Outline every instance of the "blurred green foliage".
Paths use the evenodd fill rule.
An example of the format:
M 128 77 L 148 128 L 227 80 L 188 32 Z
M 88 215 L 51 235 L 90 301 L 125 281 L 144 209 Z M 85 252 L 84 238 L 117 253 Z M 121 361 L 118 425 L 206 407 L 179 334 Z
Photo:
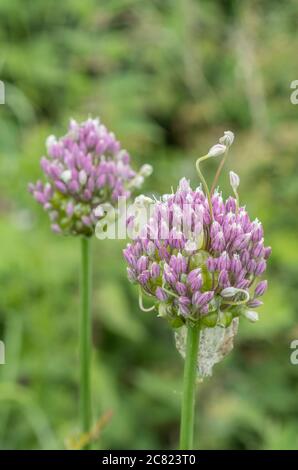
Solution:
M 270 449 L 298 449 L 298 367 L 290 364 L 290 341 L 298 337 L 297 313 L 298 267 L 297 233 L 298 171 L 297 107 L 290 103 L 290 83 L 297 78 L 296 56 L 298 45 L 296 30 L 298 2 L 290 0 L 282 6 L 275 0 L 245 2 L 193 0 L 111 0 L 102 3 L 95 0 L 36 1 L 2 0 L 0 4 L 0 78 L 6 85 L 6 104 L 0 106 L 0 158 L 1 178 L 0 337 L 6 344 L 6 366 L 0 366 L 0 448 L 64 448 L 65 440 L 78 433 L 78 282 L 79 248 L 77 239 L 60 238 L 50 232 L 47 218 L 27 193 L 27 182 L 40 176 L 39 157 L 44 153 L 44 140 L 49 133 L 63 134 L 69 117 L 84 118 L 89 114 L 98 115 L 112 128 L 133 156 L 136 165 L 147 162 L 154 164 L 155 171 L 144 191 L 150 193 L 168 192 L 184 174 L 195 183 L 194 162 L 228 127 L 236 132 L 236 139 L 225 170 L 234 169 L 241 176 L 241 200 L 245 201 L 252 216 L 257 216 L 264 222 L 267 244 L 272 244 L 273 252 L 268 272 L 269 286 L 259 324 L 252 325 L 242 322 L 234 351 L 199 388 L 196 442 L 197 448 Z M 172 448 L 177 445 L 182 362 L 174 347 L 172 333 L 162 320 L 138 310 L 136 289 L 127 282 L 121 250 L 125 243 L 94 240 L 94 314 L 93 395 L 95 420 L 111 409 L 114 415 L 95 445 L 101 448 Z M 229 190 L 226 171 L 219 181 L 226 196 Z M 212 161 L 206 170 L 210 178 L 215 169 Z

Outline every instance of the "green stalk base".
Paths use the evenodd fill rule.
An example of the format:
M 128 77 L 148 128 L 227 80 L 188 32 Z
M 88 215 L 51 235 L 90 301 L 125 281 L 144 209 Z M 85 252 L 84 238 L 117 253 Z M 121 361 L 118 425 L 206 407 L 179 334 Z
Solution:
M 200 329 L 196 326 L 187 326 L 187 336 L 186 353 L 184 369 L 183 390 L 181 413 L 180 442 L 180 450 L 191 450 L 193 447 L 194 421 L 195 403 L 196 382 L 197 374 L 197 359 L 199 344 Z

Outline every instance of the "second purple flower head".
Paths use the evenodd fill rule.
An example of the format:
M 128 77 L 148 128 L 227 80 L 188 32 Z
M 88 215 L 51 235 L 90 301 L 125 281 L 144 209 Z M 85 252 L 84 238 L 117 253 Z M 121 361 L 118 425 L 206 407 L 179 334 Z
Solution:
M 94 233 L 96 223 L 104 214 L 106 204 L 116 205 L 119 196 L 129 198 L 134 189 L 141 187 L 145 177 L 151 174 L 153 168 L 149 165 L 145 165 L 137 172 L 131 167 L 130 156 L 127 151 L 123 149 L 113 133 L 109 131 L 99 120 L 90 118 L 81 124 L 71 119 L 68 131 L 64 136 L 58 139 L 54 136 L 49 136 L 46 143 L 47 155 L 41 158 L 41 165 L 46 181 L 38 181 L 34 184 L 29 184 L 29 189 L 38 203 L 48 212 L 50 218 L 52 230 L 57 233 L 90 236 Z

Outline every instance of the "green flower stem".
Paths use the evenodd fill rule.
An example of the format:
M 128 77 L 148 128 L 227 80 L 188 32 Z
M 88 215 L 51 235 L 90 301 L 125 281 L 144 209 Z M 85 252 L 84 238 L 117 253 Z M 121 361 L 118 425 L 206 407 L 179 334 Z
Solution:
M 219 178 L 224 165 L 228 154 L 228 147 L 219 165 L 217 170 L 211 187 L 211 192 L 210 190 L 211 195 L 213 194 L 217 184 Z
M 196 162 L 196 167 L 197 171 L 202 183 L 205 190 L 206 196 L 207 194 L 208 203 L 210 211 L 211 220 L 213 220 L 213 210 L 212 206 L 210 193 L 207 182 L 206 181 L 200 169 L 200 163 L 211 157 L 208 154 L 204 156 L 199 158 Z
M 142 289 L 140 285 L 139 288 L 139 306 L 141 310 L 145 312 L 149 312 L 155 309 L 155 305 L 152 306 L 147 308 L 145 306 L 144 308 L 143 301 Z
M 186 353 L 184 369 L 183 392 L 182 401 L 181 416 L 180 439 L 180 450 L 191 450 L 193 446 L 195 400 L 197 369 L 197 360 L 199 344 L 200 328 L 196 326 L 187 325 L 187 336 Z
M 83 433 L 89 433 L 91 426 L 91 394 L 90 379 L 91 345 L 91 240 L 88 238 L 81 238 L 81 307 L 80 330 L 80 406 L 81 428 Z
M 239 210 L 239 196 L 237 190 L 233 188 L 233 190 L 236 200 L 236 215 L 238 214 Z

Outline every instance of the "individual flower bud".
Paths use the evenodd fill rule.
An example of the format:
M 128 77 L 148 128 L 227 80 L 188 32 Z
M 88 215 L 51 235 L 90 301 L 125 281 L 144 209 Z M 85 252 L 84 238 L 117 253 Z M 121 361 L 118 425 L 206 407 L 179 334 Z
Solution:
M 127 276 L 130 282 L 134 282 L 136 281 L 136 277 L 134 272 L 131 268 L 127 267 L 126 270 L 127 268 Z
M 153 262 L 151 266 L 151 276 L 153 280 L 154 280 L 160 276 L 160 267 L 158 263 L 157 262 Z
M 211 244 L 213 249 L 216 251 L 221 251 L 224 249 L 225 243 L 224 235 L 222 231 L 218 232 L 214 239 L 213 239 Z
M 240 255 L 241 261 L 243 266 L 246 266 L 250 259 L 250 254 L 248 250 L 246 249 L 242 251 L 241 256 Z
M 189 282 L 190 287 L 193 292 L 200 289 L 202 285 L 202 281 L 201 270 L 202 269 L 198 268 L 193 270 L 188 274 L 187 279 L 188 284 Z
M 165 281 L 170 284 L 175 284 L 177 282 L 177 278 L 176 277 L 173 273 L 171 269 L 168 265 L 165 265 L 164 267 L 164 271 L 163 276 Z
M 142 286 L 145 286 L 148 282 L 150 278 L 150 272 L 147 270 L 143 271 L 140 275 L 139 273 L 138 280 Z
M 267 286 L 268 284 L 266 280 L 262 280 L 264 281 L 259 282 L 256 287 L 254 292 L 254 296 L 256 297 L 259 297 L 263 295 L 267 288 Z
M 240 289 L 244 289 L 244 290 L 248 288 L 250 284 L 250 280 L 244 279 L 240 279 L 242 280 L 238 280 L 235 285 L 236 285 L 236 287 Z
M 217 221 L 213 221 L 211 227 L 210 231 L 210 235 L 212 238 L 216 238 L 214 237 L 221 231 L 221 227 L 219 223 Z
M 140 195 L 135 198 L 134 205 L 139 208 L 147 207 L 151 204 L 155 202 L 150 198 L 142 194 L 143 195 Z
M 218 280 L 218 284 L 222 287 L 227 287 L 227 286 L 229 283 L 229 279 L 228 272 L 226 270 L 222 270 L 219 275 Z
M 226 202 L 225 207 L 226 205 L 226 211 L 231 212 L 229 211 L 234 212 L 236 211 L 236 203 L 235 198 L 231 197 L 229 197 Z
M 81 186 L 84 186 L 86 184 L 87 180 L 87 175 L 85 171 L 86 170 L 81 170 L 79 173 L 79 181 Z
M 264 258 L 267 260 L 271 254 L 272 250 L 272 249 L 269 245 L 269 247 L 264 248 Z
M 139 273 L 140 273 L 146 270 L 148 265 L 148 258 L 146 256 L 142 256 L 138 259 L 137 264 L 137 268 Z
M 69 182 L 68 186 L 70 190 L 72 193 L 76 193 L 79 192 L 80 188 L 79 183 L 75 180 L 73 180 Z
M 58 234 L 62 233 L 62 230 L 58 224 L 53 224 L 52 223 L 51 228 L 53 232 Z
M 230 263 L 230 269 L 235 275 L 239 275 L 242 269 L 242 264 L 240 260 L 239 255 L 236 255 L 234 254 L 232 259 Z
M 219 269 L 218 264 L 218 260 L 210 257 L 210 258 L 207 259 L 206 264 L 207 268 L 209 272 L 213 272 Z
M 69 203 L 68 201 L 66 208 L 66 212 L 69 218 L 70 217 L 73 215 L 74 209 L 74 204 L 70 201 Z
M 236 191 L 239 186 L 240 182 L 240 178 L 239 177 L 235 172 L 231 171 L 230 171 L 229 175 L 230 179 L 230 184 L 233 190 Z
M 205 305 L 211 301 L 214 295 L 214 293 L 213 291 L 209 291 L 202 293 L 198 291 L 194 293 L 194 294 L 192 297 L 192 304 L 198 307 L 201 307 Z
M 203 293 L 201 298 L 200 305 L 202 306 L 208 303 L 213 299 L 214 295 L 214 291 L 208 291 Z
M 263 306 L 263 302 L 257 299 L 253 299 L 251 300 L 247 303 L 247 305 L 248 307 L 253 308 L 257 308 L 261 306 L 262 304 Z
M 72 178 L 72 174 L 71 170 L 66 170 L 62 172 L 60 178 L 61 176 L 61 178 L 64 183 L 68 183 L 71 179 Z
M 179 281 L 176 283 L 176 290 L 178 294 L 182 296 L 186 295 L 187 291 L 186 285 Z
M 252 224 L 252 233 L 251 237 L 253 242 L 258 242 L 262 240 L 263 236 L 263 228 L 261 222 L 257 219 L 254 220 Z
M 184 177 L 180 180 L 178 188 L 179 191 L 183 191 L 188 192 L 190 189 L 190 185 L 189 180 L 188 180 Z
M 190 303 L 191 303 L 188 297 L 182 296 L 180 296 L 178 301 L 179 309 L 180 313 L 184 316 L 185 316 L 189 315 L 190 311 Z
M 153 167 L 149 164 L 144 164 L 140 169 L 139 174 L 144 177 L 147 177 L 151 175 L 153 171 Z
M 257 322 L 259 320 L 259 316 L 257 312 L 250 310 L 246 310 L 244 314 L 244 315 L 247 319 L 253 323 Z
M 160 302 L 165 302 L 168 298 L 168 296 L 166 292 L 160 287 L 157 287 L 155 294 L 158 300 L 162 301 Z
M 67 188 L 63 182 L 59 181 L 55 181 L 55 185 L 58 190 L 59 191 L 64 194 L 67 192 Z
M 264 250 L 263 241 L 262 239 L 261 241 L 255 244 L 252 250 L 252 253 L 253 257 L 257 258 L 262 256 L 264 254 Z
M 222 144 L 226 146 L 226 147 L 230 147 L 232 144 L 234 140 L 234 133 L 231 131 L 224 131 L 224 136 L 222 136 L 219 140 L 220 144 Z
M 136 257 L 140 257 L 142 255 L 143 249 L 143 248 L 145 249 L 140 242 L 137 242 L 133 247 L 133 252 Z
M 44 205 L 46 202 L 46 200 L 43 194 L 37 191 L 35 191 L 34 190 L 33 195 L 35 199 L 39 204 Z
M 230 269 L 231 261 L 230 261 L 228 253 L 225 250 L 220 256 L 217 261 L 218 266 L 218 270 L 228 270 Z
M 149 256 L 153 256 L 155 252 L 156 247 L 155 246 L 154 242 L 150 241 L 149 242 L 146 248 L 146 251 Z
M 247 264 L 246 268 L 249 273 L 254 273 L 256 269 L 257 265 L 256 261 L 254 259 L 250 259 Z
M 250 221 L 248 213 L 242 208 L 239 209 L 238 218 L 242 226 L 244 231 L 246 232 L 250 227 Z
M 224 289 L 220 292 L 220 294 L 223 298 L 227 298 L 235 296 L 239 291 L 239 289 L 237 288 L 232 287 L 228 287 Z
M 203 315 L 203 316 L 208 314 L 209 312 L 209 305 L 207 304 L 203 306 L 202 306 L 200 310 L 201 315 Z
M 137 265 L 137 261 L 136 257 L 132 254 L 131 248 L 129 245 L 127 248 L 123 250 L 123 255 L 125 259 L 129 264 L 130 265 L 135 269 L 136 269 Z
M 243 237 L 244 237 L 242 228 L 240 224 L 235 222 L 231 224 L 231 228 L 230 239 L 236 241 L 237 238 L 237 244 L 240 244 L 242 241 Z M 248 235 L 247 233 L 246 235 Z
M 199 291 L 197 291 L 193 294 L 192 299 L 192 304 L 194 305 L 198 305 L 199 303 L 200 298 L 201 296 L 201 292 Z
M 185 272 L 187 268 L 187 261 L 185 257 L 180 253 L 179 252 L 176 258 L 176 263 L 175 270 L 177 274 L 181 274 Z
M 226 145 L 218 144 L 216 144 L 210 148 L 208 154 L 209 157 L 216 157 L 221 155 L 224 154 L 227 148 Z
M 266 262 L 265 260 L 261 260 L 257 265 L 255 269 L 255 272 L 254 272 L 256 276 L 260 276 L 266 269 Z
M 48 152 L 52 146 L 57 143 L 57 140 L 55 136 L 53 135 L 49 135 L 46 140 L 46 145 Z

